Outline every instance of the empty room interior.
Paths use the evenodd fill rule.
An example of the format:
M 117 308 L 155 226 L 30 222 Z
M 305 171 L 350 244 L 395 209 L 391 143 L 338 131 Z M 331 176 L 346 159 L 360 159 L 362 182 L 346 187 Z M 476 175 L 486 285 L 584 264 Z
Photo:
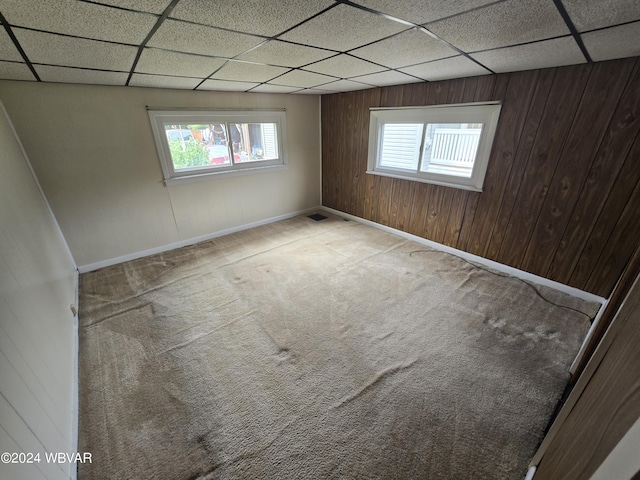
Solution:
M 23 480 L 170 479 L 396 479 L 631 480 L 640 474 L 640 40 L 639 0 L 273 0 L 0 0 L 0 478 Z

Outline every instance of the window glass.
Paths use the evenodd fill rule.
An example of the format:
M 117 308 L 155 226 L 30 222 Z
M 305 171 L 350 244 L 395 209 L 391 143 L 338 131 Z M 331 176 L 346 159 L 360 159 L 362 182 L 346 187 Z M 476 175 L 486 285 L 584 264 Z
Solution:
M 502 105 L 498 102 L 482 102 L 482 103 L 395 108 L 372 108 L 370 114 L 368 173 L 472 190 L 481 192 Z
M 277 128 L 276 124 L 272 123 L 243 123 L 237 124 L 230 124 L 231 136 L 233 143 L 233 150 L 239 157 L 238 161 L 243 162 L 255 162 L 278 159 L 278 144 L 276 132 Z
M 380 166 L 391 168 L 407 170 L 417 170 L 420 154 L 420 146 L 423 128 L 423 124 L 390 123 L 383 125 L 379 163 Z
M 286 168 L 286 119 L 284 110 L 208 111 L 192 111 L 182 110 L 170 111 L 149 109 L 149 116 L 166 184 L 180 183 L 227 173 L 253 173 L 266 169 Z
M 477 154 L 482 131 L 482 124 L 445 123 L 435 124 L 429 123 L 426 128 L 421 171 L 451 175 L 471 178 Z

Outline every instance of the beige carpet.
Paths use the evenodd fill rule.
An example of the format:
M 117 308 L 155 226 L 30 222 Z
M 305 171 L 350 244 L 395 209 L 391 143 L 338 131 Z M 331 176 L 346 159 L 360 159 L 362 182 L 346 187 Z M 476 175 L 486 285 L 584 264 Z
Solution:
M 79 479 L 522 479 L 568 379 L 567 371 L 598 307 L 560 293 L 480 269 L 458 258 L 352 221 L 331 217 L 318 223 L 303 216 L 93 272 L 81 276 L 79 451 L 93 452 L 93 464 L 79 465 Z

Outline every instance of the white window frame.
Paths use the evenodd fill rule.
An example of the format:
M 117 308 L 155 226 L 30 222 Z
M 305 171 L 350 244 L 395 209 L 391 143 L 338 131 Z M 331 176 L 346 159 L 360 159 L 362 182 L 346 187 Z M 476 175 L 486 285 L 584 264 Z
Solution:
M 285 109 L 275 110 L 180 110 L 148 109 L 148 114 L 166 185 L 170 185 L 217 178 L 221 176 L 245 174 L 282 170 L 288 168 L 287 149 L 286 114 Z M 180 125 L 213 124 L 218 123 L 276 123 L 276 135 L 278 147 L 278 158 L 253 162 L 232 163 L 231 165 L 212 165 L 175 170 L 165 130 L 165 125 Z M 234 152 L 230 149 L 231 159 Z
M 396 108 L 370 108 L 370 120 L 368 154 L 368 165 L 366 173 L 441 185 L 462 189 L 476 191 L 482 191 L 483 184 L 500 113 L 501 107 L 501 102 L 481 102 L 475 103 Z M 382 136 L 383 126 L 390 123 L 423 123 L 425 129 L 427 124 L 448 123 L 482 123 L 483 127 L 471 176 L 470 178 L 439 173 L 420 171 L 424 146 L 420 145 L 420 158 L 416 171 L 381 166 L 379 160 L 382 147 Z M 424 143 L 424 132 L 421 141 Z

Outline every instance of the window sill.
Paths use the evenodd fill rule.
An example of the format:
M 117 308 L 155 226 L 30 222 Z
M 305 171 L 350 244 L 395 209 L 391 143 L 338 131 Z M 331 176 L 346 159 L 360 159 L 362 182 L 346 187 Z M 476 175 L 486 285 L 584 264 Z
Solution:
M 204 181 L 233 176 L 260 173 L 265 173 L 277 171 L 287 170 L 288 164 L 282 165 L 259 166 L 234 170 L 212 171 L 187 175 L 177 176 L 164 180 L 164 185 L 168 186 Z
M 448 187 L 465 190 L 478 192 L 482 192 L 482 188 L 478 188 L 472 185 L 461 184 L 456 182 L 429 178 L 407 175 L 403 175 L 400 173 L 394 173 L 377 171 L 367 170 L 366 173 L 369 174 L 401 179 L 406 180 L 432 184 Z

